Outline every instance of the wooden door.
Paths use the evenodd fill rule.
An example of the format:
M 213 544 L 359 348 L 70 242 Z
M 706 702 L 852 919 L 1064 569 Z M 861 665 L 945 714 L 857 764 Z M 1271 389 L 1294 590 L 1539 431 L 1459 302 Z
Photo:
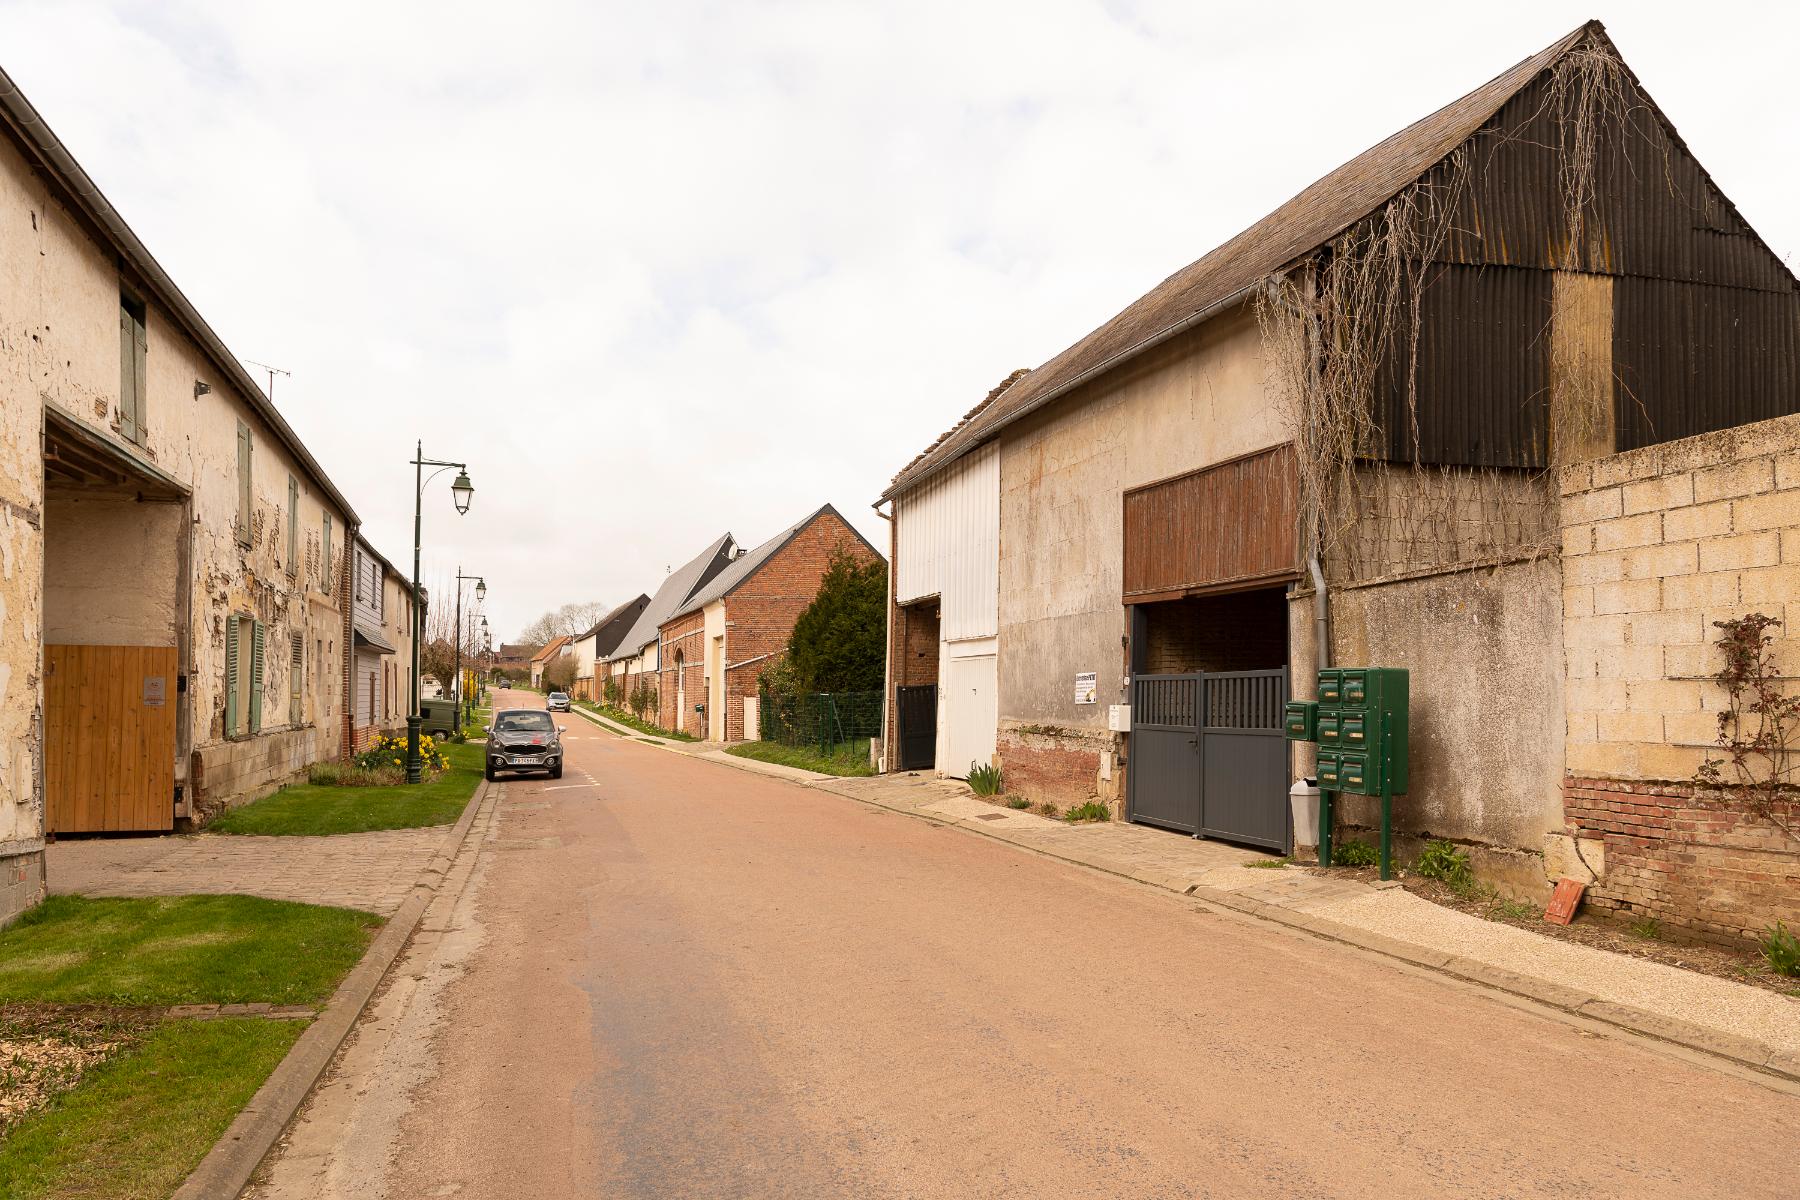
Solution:
M 172 647 L 46 645 L 45 650 L 45 756 L 47 832 L 170 831 L 173 817 L 177 702 L 177 650 Z

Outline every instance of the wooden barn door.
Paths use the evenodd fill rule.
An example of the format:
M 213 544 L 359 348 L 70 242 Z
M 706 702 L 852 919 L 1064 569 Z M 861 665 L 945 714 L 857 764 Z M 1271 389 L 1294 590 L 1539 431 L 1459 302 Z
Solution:
M 46 823 L 48 832 L 168 831 L 172 828 L 177 704 L 177 650 L 172 647 L 46 645 L 45 726 Z

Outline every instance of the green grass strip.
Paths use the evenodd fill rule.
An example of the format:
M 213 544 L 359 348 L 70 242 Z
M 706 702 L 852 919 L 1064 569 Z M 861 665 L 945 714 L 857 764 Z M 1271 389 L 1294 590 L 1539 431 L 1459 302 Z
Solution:
M 749 742 L 727 748 L 727 752 L 735 756 L 842 777 L 872 776 L 875 772 L 869 760 L 869 739 L 861 737 L 827 755 L 811 747 L 794 747 L 772 742 Z
M 446 825 L 456 822 L 481 778 L 484 749 L 481 741 L 460 745 L 445 742 L 439 746 L 452 765 L 435 780 L 418 784 L 375 787 L 340 787 L 299 784 L 232 811 L 207 826 L 209 831 L 228 834 L 317 836 Z
M 362 955 L 382 919 L 360 911 L 232 895 L 134 899 L 52 896 L 0 934 L 0 1002 L 83 1003 L 140 1006 L 216 1003 L 302 1004 L 323 1001 Z
M 0 1145 L 0 1196 L 21 1200 L 79 1197 L 83 1200 L 164 1200 L 185 1180 L 292 1046 L 306 1025 L 302 1022 L 238 1018 L 167 1023 L 130 1049 L 99 1065 L 77 1086 L 20 1122 Z

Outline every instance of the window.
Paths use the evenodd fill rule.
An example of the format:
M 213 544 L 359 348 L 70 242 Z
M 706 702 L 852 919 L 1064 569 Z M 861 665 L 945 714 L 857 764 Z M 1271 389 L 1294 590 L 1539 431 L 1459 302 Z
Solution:
M 331 592 L 333 570 L 332 563 L 332 523 L 330 514 L 326 513 L 323 517 L 322 534 L 321 591 L 327 594 Z
M 297 479 L 290 475 L 288 494 L 286 569 L 290 578 L 296 576 L 299 568 L 299 525 L 298 521 L 299 489 Z
M 237 424 L 237 478 L 238 490 L 237 513 L 237 539 L 240 545 L 248 547 L 252 540 L 252 455 L 253 451 L 251 431 L 247 424 L 240 420 Z
M 262 623 L 246 616 L 234 616 L 227 621 L 226 662 L 225 732 L 229 736 L 258 733 L 261 727 L 265 628 Z
M 303 684 L 303 669 L 304 639 L 303 634 L 293 633 L 291 637 L 290 654 L 289 725 L 297 727 L 304 723 Z
M 146 435 L 147 347 L 145 305 L 122 293 L 120 303 L 120 320 L 121 380 L 120 403 L 121 431 L 127 440 L 142 444 Z

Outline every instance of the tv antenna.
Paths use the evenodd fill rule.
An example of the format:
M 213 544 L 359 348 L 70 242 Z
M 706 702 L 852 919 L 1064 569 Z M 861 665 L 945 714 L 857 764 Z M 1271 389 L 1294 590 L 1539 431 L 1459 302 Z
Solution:
M 261 368 L 268 373 L 268 380 L 267 397 L 272 404 L 275 387 L 275 376 L 279 375 L 291 378 L 292 372 L 288 370 L 283 369 L 253 360 L 244 360 L 247 364 Z

